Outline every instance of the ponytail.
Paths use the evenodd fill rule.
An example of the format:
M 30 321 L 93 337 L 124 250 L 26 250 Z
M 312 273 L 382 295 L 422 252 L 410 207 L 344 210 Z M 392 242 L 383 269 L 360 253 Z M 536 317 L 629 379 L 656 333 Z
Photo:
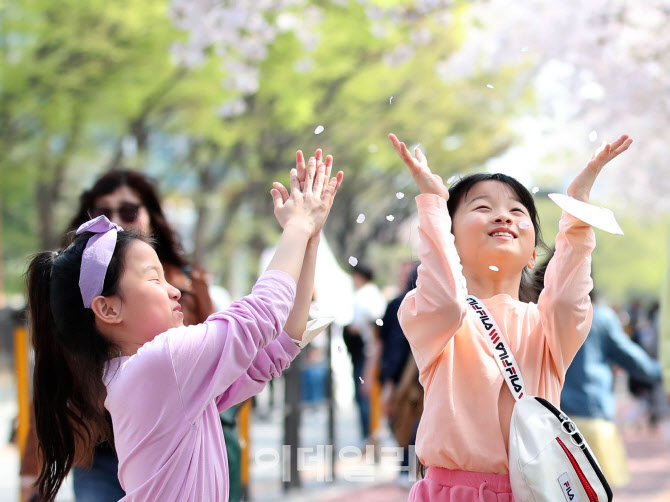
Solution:
M 113 442 L 110 418 L 104 407 L 106 392 L 103 375 L 106 363 L 115 353 L 115 346 L 101 335 L 95 326 L 95 317 L 92 311 L 84 307 L 78 284 L 82 253 L 91 234 L 80 235 L 65 251 L 58 253 L 50 251 L 34 255 L 29 265 L 27 273 L 28 305 L 35 359 L 33 382 L 33 398 L 41 468 L 37 481 L 40 497 L 49 500 L 54 499 L 64 479 L 74 465 L 90 463 L 96 445 L 105 441 Z M 102 296 L 115 295 L 122 270 L 122 258 L 129 243 L 139 237 L 131 232 L 120 232 L 112 259 L 107 270 Z

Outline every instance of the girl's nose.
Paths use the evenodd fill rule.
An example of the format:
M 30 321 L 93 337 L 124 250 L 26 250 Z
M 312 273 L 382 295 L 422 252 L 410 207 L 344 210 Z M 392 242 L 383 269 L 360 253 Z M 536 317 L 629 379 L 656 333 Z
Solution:
M 180 299 L 181 295 L 181 291 L 177 288 L 169 284 L 169 288 L 168 292 L 171 299 L 172 298 L 178 301 Z
M 509 214 L 505 212 L 499 214 L 497 218 L 493 222 L 500 223 L 504 222 L 507 223 L 512 223 L 513 220 Z

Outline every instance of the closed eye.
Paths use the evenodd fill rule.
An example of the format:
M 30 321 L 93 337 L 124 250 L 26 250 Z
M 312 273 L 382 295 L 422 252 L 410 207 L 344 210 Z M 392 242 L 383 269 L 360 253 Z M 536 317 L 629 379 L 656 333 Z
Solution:
M 515 208 L 511 210 L 513 211 L 517 211 L 522 213 L 525 214 L 525 211 L 523 209 L 519 208 Z
M 476 206 L 475 210 L 484 209 L 485 209 L 489 210 L 490 208 L 490 207 L 483 205 L 481 205 L 477 207 Z

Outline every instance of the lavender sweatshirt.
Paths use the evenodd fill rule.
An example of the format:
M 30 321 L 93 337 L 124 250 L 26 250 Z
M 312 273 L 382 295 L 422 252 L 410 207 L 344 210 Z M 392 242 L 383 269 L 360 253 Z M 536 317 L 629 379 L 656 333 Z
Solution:
M 171 329 L 142 346 L 135 355 L 115 359 L 108 363 L 105 379 L 107 394 L 105 405 L 112 417 L 115 444 L 119 460 L 119 480 L 127 494 L 123 501 L 228 501 L 228 479 L 226 451 L 219 416 L 219 412 L 260 392 L 271 378 L 280 374 L 299 353 L 299 347 L 282 329 L 294 304 L 296 285 L 291 276 L 279 271 L 269 271 L 261 276 L 249 295 L 231 305 L 227 310 L 213 314 L 202 324 Z

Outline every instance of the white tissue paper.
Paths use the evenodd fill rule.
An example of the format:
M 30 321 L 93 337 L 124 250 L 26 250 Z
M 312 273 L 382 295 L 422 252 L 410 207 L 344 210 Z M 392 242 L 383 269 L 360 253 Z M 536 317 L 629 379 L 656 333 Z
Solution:
M 559 207 L 573 216 L 590 225 L 612 234 L 623 235 L 623 231 L 617 222 L 612 211 L 608 209 L 580 201 L 563 194 L 552 193 L 547 196 L 552 199 Z
M 300 348 L 303 348 L 328 327 L 336 319 L 333 317 L 322 317 L 308 321 L 306 325 L 306 329 L 303 334 L 302 339 L 299 344 L 298 344 Z

